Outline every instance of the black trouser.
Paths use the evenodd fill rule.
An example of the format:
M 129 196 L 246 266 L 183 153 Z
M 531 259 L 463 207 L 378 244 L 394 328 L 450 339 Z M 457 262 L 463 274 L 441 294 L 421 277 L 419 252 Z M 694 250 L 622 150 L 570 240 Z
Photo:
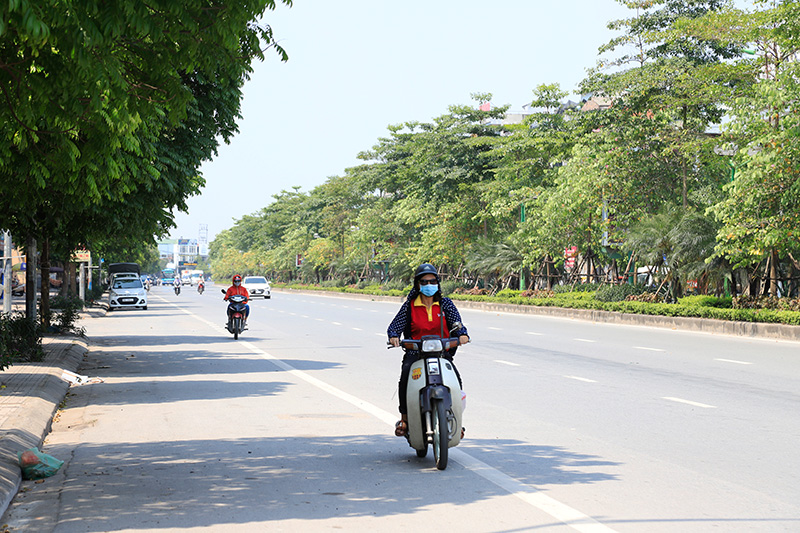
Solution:
M 411 367 L 415 361 L 419 359 L 419 351 L 407 351 L 404 356 L 402 363 L 401 374 L 399 381 L 398 395 L 399 397 L 399 412 L 407 415 L 408 411 L 406 393 Z M 453 357 L 455 350 L 452 350 L 450 354 L 445 354 L 443 357 L 452 363 L 455 372 L 459 382 L 459 386 L 463 389 L 462 381 L 456 366 L 453 361 Z M 460 401 L 461 397 L 452 401 Z

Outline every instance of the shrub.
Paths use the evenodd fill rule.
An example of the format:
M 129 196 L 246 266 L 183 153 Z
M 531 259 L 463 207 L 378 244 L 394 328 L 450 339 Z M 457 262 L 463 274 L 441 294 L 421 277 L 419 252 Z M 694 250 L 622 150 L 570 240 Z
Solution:
M 44 356 L 44 352 L 41 345 L 41 337 L 39 333 L 38 323 L 28 320 L 23 313 L 13 313 L 0 315 L 0 371 L 17 362 L 24 362 L 41 361 Z
M 457 281 L 451 280 L 446 281 L 441 281 L 441 290 L 443 295 L 446 295 L 454 293 L 460 288 L 461 288 L 461 284 Z M 407 291 L 411 290 L 411 285 L 408 285 Z
M 639 302 L 650 303 L 655 303 L 664 302 L 664 297 L 660 294 L 647 292 L 642 294 L 634 295 L 630 295 L 625 298 L 625 301 Z
M 71 332 L 81 336 L 85 336 L 85 329 L 74 327 L 84 306 L 84 302 L 76 297 L 67 297 L 57 296 L 51 299 L 51 310 L 59 309 L 60 313 L 52 314 L 50 324 L 63 332 Z
M 768 296 L 755 297 L 744 295 L 733 298 L 732 307 L 736 309 L 764 309 L 790 311 L 800 311 L 800 298 L 780 298 Z
M 595 300 L 606 302 L 623 301 L 629 296 L 641 294 L 646 292 L 646 287 L 639 284 L 618 284 L 616 285 L 604 285 L 598 288 L 597 292 L 595 294 Z
M 520 296 L 530 298 L 552 298 L 557 294 L 551 290 L 525 290 L 520 293 Z
M 694 295 L 681 298 L 678 299 L 678 304 L 686 306 L 701 307 L 728 308 L 732 307 L 732 297 L 717 297 L 705 295 Z
M 578 283 L 574 284 L 555 285 L 552 290 L 557 293 L 580 292 L 593 292 L 598 290 L 602 285 L 595 283 Z
M 510 289 L 504 289 L 500 291 L 495 295 L 499 298 L 510 298 L 514 297 L 519 296 L 522 291 Z

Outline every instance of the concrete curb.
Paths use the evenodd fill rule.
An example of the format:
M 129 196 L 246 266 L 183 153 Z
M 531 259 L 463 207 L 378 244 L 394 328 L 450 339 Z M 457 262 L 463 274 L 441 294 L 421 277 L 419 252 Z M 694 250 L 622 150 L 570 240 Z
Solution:
M 747 337 L 769 338 L 783 340 L 800 341 L 800 326 L 780 324 L 728 321 L 715 319 L 695 318 L 632 314 L 597 310 L 571 309 L 566 308 L 518 305 L 487 302 L 478 302 L 457 300 L 456 305 L 461 309 L 471 309 L 506 313 L 529 314 L 594 322 L 665 328 L 686 331 Z M 393 302 L 401 303 L 405 297 L 398 297 L 306 290 L 272 288 L 272 292 L 282 292 L 362 300 Z
M 38 363 L 26 363 L 14 365 L 1 374 L 5 387 L 0 405 L 7 415 L 0 425 L 0 512 L 4 513 L 19 489 L 22 478 L 17 453 L 33 447 L 40 447 L 51 428 L 52 419 L 69 388 L 69 383 L 60 378 L 64 370 L 76 371 L 88 347 L 88 343 L 83 339 L 71 336 L 43 338 L 43 347 L 46 353 L 44 360 Z

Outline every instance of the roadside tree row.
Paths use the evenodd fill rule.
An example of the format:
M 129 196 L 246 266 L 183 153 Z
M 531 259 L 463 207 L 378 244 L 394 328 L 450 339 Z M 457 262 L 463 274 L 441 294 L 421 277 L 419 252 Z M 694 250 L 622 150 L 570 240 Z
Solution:
M 643 279 L 676 298 L 690 285 L 703 293 L 796 294 L 800 242 L 797 235 L 800 193 L 797 132 L 800 91 L 797 60 L 800 10 L 796 2 L 758 2 L 750 12 L 737 9 L 732 1 L 621 1 L 632 9 L 630 18 L 609 23 L 620 35 L 600 49 L 601 58 L 580 86 L 587 100 L 576 105 L 565 104 L 566 93 L 556 84 L 542 84 L 533 90 L 532 113 L 522 124 L 503 124 L 507 106 L 484 107 L 491 94 L 474 94 L 474 105 L 456 105 L 430 122 L 411 122 L 390 126 L 385 137 L 358 156 L 365 162 L 305 193 L 296 188 L 277 194 L 272 203 L 220 234 L 211 246 L 211 265 L 217 277 L 237 272 L 266 274 L 276 279 L 334 284 L 379 282 L 405 285 L 414 266 L 426 260 L 438 265 L 446 279 L 467 286 L 540 289 L 559 283 L 597 282 L 618 283 Z

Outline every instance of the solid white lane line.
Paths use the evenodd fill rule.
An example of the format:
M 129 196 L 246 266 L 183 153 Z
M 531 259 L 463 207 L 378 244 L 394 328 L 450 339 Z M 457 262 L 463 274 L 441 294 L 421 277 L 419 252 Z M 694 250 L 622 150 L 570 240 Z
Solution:
M 634 346 L 635 349 L 639 349 L 643 350 L 659 352 L 666 352 L 666 350 L 662 349 L 646 347 L 638 346 Z
M 749 365 L 753 364 L 752 362 L 748 362 L 735 360 L 719 358 L 716 358 L 715 361 L 718 361 L 731 363 L 743 365 Z
M 595 340 L 580 338 L 574 338 L 573 340 L 581 342 L 593 343 L 598 342 Z
M 615 533 L 615 531 L 607 526 L 545 494 L 505 474 L 459 449 L 455 448 L 449 450 L 449 457 L 465 468 L 489 481 L 523 501 L 582 533 Z M 270 361 L 281 369 L 306 382 L 369 413 L 393 428 L 396 420 L 396 414 L 390 413 L 297 369 L 247 341 L 239 341 L 241 345 L 266 360 Z M 207 324 L 219 332 L 223 332 L 224 328 L 213 324 L 209 321 L 164 299 L 161 299 L 177 309 Z
M 686 404 L 698 407 L 705 408 L 718 408 L 715 406 L 701 403 L 683 399 L 674 397 L 663 397 L 663 399 L 670 401 Z
M 597 381 L 586 378 L 578 377 L 579 376 L 564 375 L 563 377 L 570 379 L 576 380 L 589 383 L 597 383 Z
M 519 364 L 502 360 L 495 360 L 496 363 L 505 364 L 505 365 L 514 366 L 520 366 Z
M 578 531 L 584 533 L 611 533 L 615 531 L 607 526 L 545 494 L 495 469 L 458 448 L 451 448 L 449 452 L 449 456 L 467 469 L 502 488 L 521 500 L 538 509 Z

